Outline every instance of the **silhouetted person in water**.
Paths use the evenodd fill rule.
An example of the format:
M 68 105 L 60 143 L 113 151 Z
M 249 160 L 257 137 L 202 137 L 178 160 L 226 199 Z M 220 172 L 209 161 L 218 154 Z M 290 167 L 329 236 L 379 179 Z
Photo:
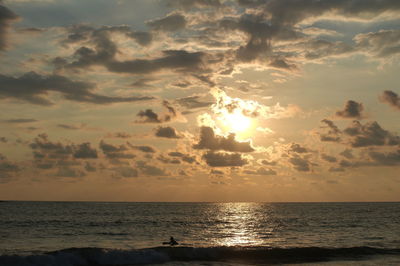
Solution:
M 171 246 L 178 245 L 178 243 L 171 235 L 169 243 Z
M 172 246 L 180 244 L 178 243 L 171 235 L 170 240 L 169 242 L 164 242 L 161 244 L 165 245 L 169 245 Z

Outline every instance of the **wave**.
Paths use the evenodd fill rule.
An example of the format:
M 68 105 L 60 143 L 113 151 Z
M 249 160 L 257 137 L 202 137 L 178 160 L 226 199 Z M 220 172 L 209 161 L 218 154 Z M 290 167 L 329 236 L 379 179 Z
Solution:
M 244 247 L 159 247 L 129 250 L 125 250 L 94 248 L 71 248 L 34 255 L 4 255 L 0 256 L 0 265 L 9 266 L 19 265 L 28 266 L 36 266 L 40 265 L 55 266 L 90 266 L 130 265 L 153 264 L 175 261 L 186 261 L 184 262 L 196 261 L 243 262 L 269 264 L 296 263 L 305 263 L 342 260 L 358 260 L 367 259 L 379 255 L 389 255 L 400 256 L 400 249 L 389 249 L 360 246 L 362 247 L 338 248 L 305 247 L 291 248 Z

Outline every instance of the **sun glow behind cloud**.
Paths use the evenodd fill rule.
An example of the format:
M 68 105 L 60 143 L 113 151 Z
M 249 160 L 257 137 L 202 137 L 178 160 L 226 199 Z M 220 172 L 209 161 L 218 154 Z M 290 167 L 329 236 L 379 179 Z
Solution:
M 220 119 L 229 129 L 231 131 L 235 133 L 241 133 L 247 130 L 251 127 L 252 121 L 249 117 L 244 116 L 240 111 L 236 110 L 234 112 L 226 114 L 222 117 Z
M 216 102 L 211 108 L 215 116 L 215 121 L 225 133 L 233 133 L 240 139 L 251 137 L 254 134 L 258 124 L 258 120 L 262 117 L 265 112 L 265 107 L 259 104 L 257 101 L 245 100 L 238 98 L 229 97 L 225 92 L 219 89 L 215 89 L 210 92 L 216 98 Z

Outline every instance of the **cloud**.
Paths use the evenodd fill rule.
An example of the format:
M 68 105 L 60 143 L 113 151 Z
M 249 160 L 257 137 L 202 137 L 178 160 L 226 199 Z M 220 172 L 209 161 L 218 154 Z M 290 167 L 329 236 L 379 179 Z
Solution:
M 277 162 L 275 161 L 262 160 L 261 163 L 264 165 L 273 166 L 277 164 Z
M 209 166 L 214 167 L 229 167 L 242 166 L 248 164 L 248 161 L 244 158 L 242 158 L 241 154 L 237 153 L 225 153 L 209 151 L 203 155 L 203 158 Z
M 372 160 L 377 163 L 381 165 L 390 166 L 400 165 L 400 149 L 397 149 L 396 151 L 384 153 L 385 152 L 377 152 L 373 151 L 369 152 L 369 155 Z
M 150 84 L 157 80 L 153 78 L 141 78 L 137 80 L 130 84 L 131 87 L 138 88 L 150 88 L 154 86 Z
M 57 127 L 69 130 L 78 130 L 83 128 L 85 126 L 83 125 L 76 125 L 62 124 L 58 124 Z
M 207 55 L 203 52 L 189 52 L 182 50 L 167 50 L 163 52 L 161 57 L 152 59 L 136 59 L 125 61 L 117 61 L 113 60 L 106 62 L 105 66 L 109 71 L 119 73 L 144 74 L 148 74 L 167 69 L 168 70 L 173 70 L 179 72 L 201 72 L 205 65 L 205 60 Z
M 343 172 L 346 170 L 344 168 L 340 167 L 330 167 L 328 171 L 331 172 Z
M 366 50 L 367 51 L 378 57 L 389 57 L 394 55 L 400 53 L 400 30 L 396 29 L 397 30 L 381 30 L 377 32 L 373 32 L 358 34 L 354 39 L 356 43 L 357 48 Z
M 185 9 L 196 8 L 205 8 L 203 7 L 217 8 L 222 6 L 221 2 L 218 0 L 168 0 L 168 4 L 171 6 Z
M 85 176 L 85 173 L 81 170 L 75 168 L 67 167 L 59 167 L 57 172 L 56 172 L 55 176 L 61 177 L 76 178 Z
M 358 121 L 353 121 L 350 126 L 342 131 L 347 135 L 351 137 L 349 141 L 351 146 L 354 147 L 381 146 L 386 145 L 392 146 L 400 144 L 400 137 L 391 133 L 388 131 L 383 129 L 376 121 L 368 122 L 363 125 Z
M 47 135 L 43 133 L 38 135 L 29 146 L 32 150 L 34 160 L 33 162 L 35 167 L 39 169 L 46 170 L 56 169 L 55 176 L 64 177 L 81 177 L 85 175 L 84 170 L 76 167 L 81 165 L 83 159 L 98 159 L 97 149 L 91 147 L 91 143 L 87 142 L 79 144 L 70 143 L 66 144 L 59 142 L 53 142 L 49 140 Z M 90 171 L 94 171 L 97 169 L 88 166 L 89 162 L 86 162 L 85 170 Z
M 147 46 L 151 43 L 153 39 L 153 35 L 149 32 L 139 31 L 135 31 L 127 26 L 105 26 L 98 28 L 94 28 L 88 25 L 84 24 L 80 24 L 71 26 L 67 29 L 68 35 L 66 39 L 61 42 L 64 44 L 70 44 L 86 42 L 90 42 L 94 44 L 99 49 L 103 51 L 107 51 L 108 49 L 110 55 L 114 55 L 116 51 L 114 48 L 113 43 L 110 39 L 110 35 L 114 33 L 121 33 L 125 35 L 125 36 L 134 40 L 141 46 Z
M 335 125 L 333 121 L 326 119 L 324 119 L 320 122 L 324 124 L 324 126 L 319 127 L 324 130 L 323 131 L 322 133 L 319 133 L 320 137 L 320 140 L 324 142 L 339 142 L 341 139 L 341 132 L 337 126 Z
M 8 30 L 12 22 L 17 20 L 18 16 L 12 11 L 3 5 L 2 1 L 0 1 L 0 51 L 4 50 L 8 47 L 7 40 L 7 36 Z
M 71 101 L 92 103 L 95 104 L 107 104 L 125 102 L 134 102 L 154 99 L 155 98 L 146 96 L 140 97 L 116 97 L 97 94 L 92 91 L 96 88 L 95 84 L 91 83 L 71 80 L 66 77 L 58 75 L 41 75 L 34 72 L 28 72 L 19 77 L 8 76 L 0 74 L 0 99 L 7 99 L 11 98 L 39 105 L 52 105 L 52 103 L 48 96 L 49 92 L 58 92 L 66 99 Z
M 321 59 L 321 58 L 333 56 L 338 56 L 350 53 L 355 51 L 354 47 L 341 41 L 337 41 L 333 42 L 325 40 L 309 40 L 303 44 L 304 54 L 305 58 L 309 60 Z
M 114 133 L 109 133 L 105 136 L 111 138 L 119 138 L 123 139 L 130 138 L 133 136 L 128 133 L 124 132 L 116 132 Z
M 347 1 L 335 0 L 307 1 L 298 1 L 294 2 L 290 0 L 277 0 L 263 1 L 239 0 L 240 5 L 259 8 L 263 10 L 266 17 L 269 17 L 273 24 L 282 25 L 294 25 L 304 20 L 321 16 L 327 13 L 331 13 L 342 16 L 346 18 L 352 17 L 362 19 L 362 18 L 371 19 L 385 12 L 392 11 L 396 11 L 400 9 L 400 5 L 397 1 L 389 0 L 371 0 L 365 1 L 351 0 Z
M 133 145 L 129 143 L 128 142 L 129 147 L 133 149 L 141 151 L 147 153 L 154 153 L 157 151 L 153 148 L 154 147 L 141 145 L 137 146 Z
M 165 127 L 159 126 L 161 127 L 156 128 L 155 135 L 155 136 L 159 137 L 168 138 L 172 138 L 176 139 L 181 138 L 181 137 L 177 131 L 172 127 L 167 126 Z
M 353 153 L 352 155 L 352 150 L 348 149 L 345 149 L 345 150 L 339 153 L 339 155 L 340 155 L 348 159 L 350 159 L 354 158 Z
M 137 123 L 158 123 L 167 122 L 171 120 L 170 116 L 168 114 L 161 118 L 160 119 L 158 114 L 152 111 L 152 109 L 146 109 L 145 111 L 141 111 L 136 115 L 142 119 L 140 120 L 134 121 Z
M 277 172 L 274 170 L 270 168 L 267 169 L 263 167 L 259 167 L 258 169 L 254 171 L 255 170 L 247 170 L 243 171 L 244 173 L 254 175 L 277 175 Z
M 292 143 L 289 150 L 290 152 L 299 153 L 308 153 L 309 151 L 308 149 L 304 147 L 299 144 L 295 143 Z
M 310 164 L 310 163 L 307 159 L 296 156 L 297 157 L 293 157 L 289 158 L 289 161 L 297 171 L 307 172 L 311 171 Z
M 165 170 L 152 165 L 148 165 L 146 162 L 142 161 L 137 161 L 136 164 L 137 168 L 145 175 L 154 176 L 167 176 L 169 175 Z
M 92 163 L 88 162 L 85 162 L 85 164 L 84 169 L 88 172 L 95 172 L 97 170 L 96 166 Z
M 269 66 L 279 69 L 288 70 L 295 70 L 299 68 L 294 64 L 288 63 L 289 62 L 285 59 L 283 58 L 275 58 L 270 61 Z
M 215 150 L 220 150 L 234 152 L 253 152 L 254 148 L 251 145 L 251 141 L 244 142 L 240 142 L 235 140 L 235 134 L 231 133 L 227 137 L 215 135 L 214 131 L 211 127 L 203 126 L 200 129 L 200 138 L 198 143 L 192 146 L 195 149 L 207 149 L 217 151 Z
M 337 161 L 336 157 L 325 154 L 321 154 L 321 158 L 326 161 L 332 163 L 337 162 Z
M 48 138 L 47 134 L 39 134 L 30 145 L 30 147 L 33 151 L 34 157 L 36 159 L 62 159 L 66 160 L 74 153 L 75 149 L 75 145 L 64 144 L 60 142 L 51 142 Z
M 175 109 L 169 102 L 164 100 L 163 102 L 163 106 L 167 109 L 167 113 L 162 114 L 160 115 L 156 113 L 151 109 L 146 109 L 145 111 L 141 111 L 136 115 L 141 119 L 134 121 L 137 123 L 162 123 L 171 121 L 172 119 L 177 117 L 178 115 L 177 111 Z
M 269 52 L 271 52 L 271 39 L 277 34 L 279 30 L 275 27 L 271 25 L 259 15 L 246 14 L 242 16 L 238 19 L 232 18 L 225 18 L 219 21 L 219 27 L 224 30 L 235 31 L 240 31 L 247 34 L 248 38 L 246 44 L 239 47 L 236 51 L 236 58 L 240 61 L 245 62 L 249 62 L 254 60 L 262 56 L 264 56 Z
M 111 168 L 114 170 L 121 176 L 125 178 L 134 178 L 139 176 L 139 174 L 138 170 L 132 167 L 128 166 L 120 166 L 122 167 Z
M 229 46 L 236 46 L 235 54 L 237 62 L 255 62 L 259 64 L 285 70 L 295 70 L 297 66 L 291 62 L 308 61 L 335 56 L 341 56 L 352 53 L 359 52 L 380 57 L 387 57 L 400 52 L 399 39 L 399 30 L 382 30 L 376 33 L 359 34 L 354 39 L 354 46 L 344 41 L 335 41 L 325 40 L 324 36 L 317 36 L 312 32 L 303 29 L 303 25 L 319 25 L 315 22 L 325 19 L 329 20 L 334 16 L 336 21 L 361 20 L 368 22 L 375 18 L 387 19 L 394 14 L 398 15 L 400 7 L 396 1 L 390 0 L 376 0 L 364 1 L 352 0 L 348 1 L 336 0 L 308 1 L 275 0 L 263 1 L 239 0 L 238 5 L 245 8 L 241 16 L 239 12 L 230 17 L 226 15 L 218 22 L 216 31 L 227 31 L 240 32 L 235 43 Z M 240 43 L 245 37 L 245 43 Z
M 83 143 L 77 146 L 79 147 L 75 148 L 75 151 L 73 155 L 74 158 L 83 159 L 91 159 L 98 158 L 97 151 L 96 149 L 92 148 L 90 143 L 86 142 L 88 143 Z
M 0 155 L 0 184 L 9 182 L 21 169 L 18 165 L 14 163 L 9 161 L 6 157 L 1 154 Z
M 139 31 L 134 31 L 136 32 L 131 32 L 128 36 L 132 37 L 137 43 L 143 46 L 147 46 L 151 43 L 153 39 L 153 35 L 151 33 L 147 32 Z
M 165 17 L 147 22 L 147 25 L 151 27 L 153 30 L 170 32 L 179 30 L 184 29 L 187 23 L 187 22 L 184 16 L 180 14 L 171 14 Z
M 348 100 L 345 105 L 343 110 L 340 110 L 336 112 L 336 116 L 343 118 L 358 119 L 360 119 L 364 117 L 364 116 L 362 113 L 362 112 L 364 108 L 362 104 L 363 103 L 359 103 L 352 100 Z
M 131 38 L 133 38 L 142 45 L 150 44 L 151 33 L 139 32 L 133 32 L 126 26 L 103 27 L 96 29 L 83 25 L 80 25 L 70 28 L 71 33 L 66 40 L 63 41 L 63 45 L 72 43 L 85 45 L 77 48 L 71 57 L 56 57 L 53 61 L 56 71 L 85 69 L 95 65 L 99 66 L 103 66 L 109 71 L 117 73 L 144 74 L 148 74 L 163 70 L 170 70 L 180 72 L 191 72 L 197 74 L 207 69 L 206 61 L 212 63 L 208 58 L 208 54 L 201 52 L 190 52 L 183 50 L 165 50 L 159 55 L 155 57 L 141 57 L 138 59 L 133 59 L 122 61 L 116 60 L 116 55 L 121 52 L 112 37 L 112 33 L 117 32 L 122 33 Z M 159 25 L 159 27 L 157 22 L 154 26 L 155 27 L 172 29 L 170 24 Z M 171 15 L 170 19 L 177 18 L 177 17 Z
M 226 173 L 224 171 L 213 169 L 211 169 L 210 174 L 220 176 L 222 176 Z
M 197 163 L 196 157 L 194 156 L 192 156 L 188 154 L 184 154 L 180 152 L 170 152 L 167 154 L 171 157 L 177 157 L 181 158 L 182 161 L 189 163 Z
M 200 101 L 201 97 L 196 95 L 192 96 L 190 96 L 176 99 L 176 102 L 180 105 L 187 108 L 188 109 L 194 109 L 198 108 L 209 107 L 212 103 L 213 102 L 204 101 Z
M 137 156 L 128 152 L 130 150 L 124 145 L 114 145 L 106 143 L 102 140 L 99 145 L 101 150 L 102 150 L 106 157 L 110 159 L 131 159 L 135 157 Z
M 400 111 L 400 98 L 397 93 L 394 92 L 389 90 L 385 90 L 380 97 L 380 100 L 385 103 L 386 103 L 392 107 Z
M 173 164 L 179 164 L 182 162 L 179 159 L 173 158 L 172 159 L 164 156 L 162 155 L 160 155 L 157 159 L 162 162 L 164 163 Z
M 15 124 L 22 123 L 29 123 L 36 122 L 39 120 L 28 118 L 21 118 L 17 119 L 14 119 L 4 120 L 4 122 L 9 123 L 17 123 Z
M 299 108 L 294 105 L 288 105 L 288 108 L 281 107 L 279 103 L 272 106 L 268 106 L 260 104 L 256 101 L 250 100 L 244 100 L 240 98 L 234 98 L 229 96 L 222 90 L 217 88 L 213 88 L 210 92 L 215 99 L 215 104 L 212 105 L 211 108 L 214 113 L 220 120 L 224 121 L 225 117 L 230 117 L 232 114 L 236 116 L 244 116 L 250 118 L 260 118 L 265 119 L 276 118 L 276 119 L 288 117 L 293 117 L 294 115 L 299 113 Z

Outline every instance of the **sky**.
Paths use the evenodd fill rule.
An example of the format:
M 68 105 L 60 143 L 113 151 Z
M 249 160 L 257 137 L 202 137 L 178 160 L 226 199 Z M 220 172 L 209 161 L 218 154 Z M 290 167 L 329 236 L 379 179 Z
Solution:
M 315 201 L 400 201 L 400 0 L 61 0 L 0 0 L 0 200 L 101 201 L 254 201 L 258 202 Z

